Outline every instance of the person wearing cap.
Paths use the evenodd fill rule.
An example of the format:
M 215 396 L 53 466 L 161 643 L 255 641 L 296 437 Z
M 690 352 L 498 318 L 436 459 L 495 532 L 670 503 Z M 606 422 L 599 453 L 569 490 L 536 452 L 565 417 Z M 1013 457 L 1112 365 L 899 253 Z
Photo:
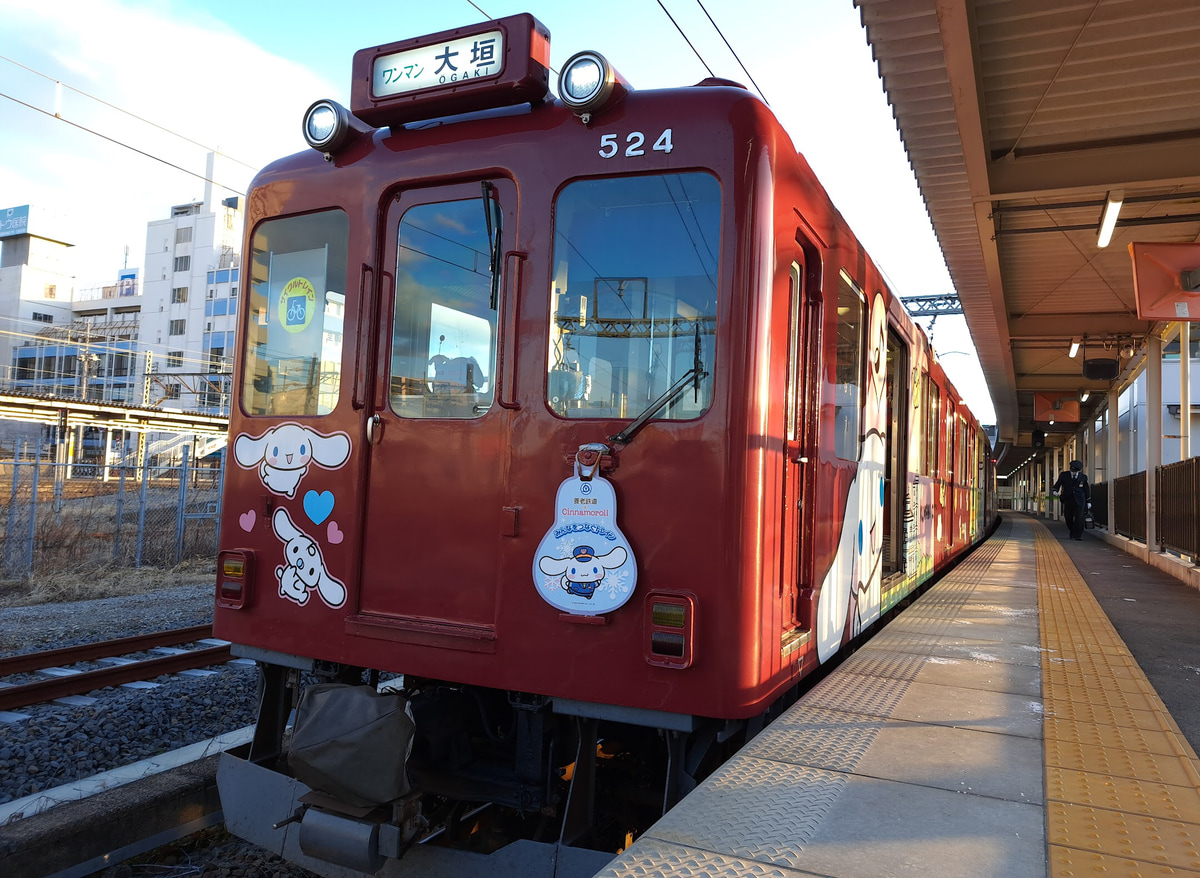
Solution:
M 1064 517 L 1072 540 L 1082 540 L 1085 514 L 1090 502 L 1090 485 L 1086 476 L 1083 472 L 1083 462 L 1074 459 L 1069 466 L 1069 471 L 1061 472 L 1052 490 L 1062 502 Z

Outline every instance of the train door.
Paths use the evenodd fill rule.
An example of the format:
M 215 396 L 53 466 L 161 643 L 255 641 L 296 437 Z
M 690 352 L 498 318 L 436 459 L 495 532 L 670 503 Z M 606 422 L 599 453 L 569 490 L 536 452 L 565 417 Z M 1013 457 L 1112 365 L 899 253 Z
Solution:
M 908 419 L 910 392 L 908 378 L 910 374 L 908 350 L 897 334 L 889 327 L 887 337 L 886 370 L 886 427 L 884 507 L 883 511 L 884 533 L 882 553 L 883 577 L 905 571 L 906 535 L 904 525 L 905 513 L 908 507 L 906 495 L 908 463 Z
M 360 619 L 388 627 L 392 638 L 486 651 L 493 639 L 507 458 L 508 410 L 500 404 L 499 373 L 501 334 L 513 330 L 501 321 L 501 253 L 515 240 L 516 190 L 510 181 L 498 180 L 401 192 L 385 212 L 375 382 L 368 419 L 368 489 L 364 512 Z
M 923 375 L 925 392 L 924 451 L 924 473 L 927 478 L 928 502 L 923 504 L 922 517 L 928 519 L 928 534 L 925 548 L 932 568 L 941 560 L 942 522 L 944 496 L 939 458 L 942 430 L 940 390 L 931 372 L 925 371 Z
M 811 601 L 806 599 L 811 589 L 813 519 L 812 484 L 816 451 L 816 430 L 818 415 L 815 397 L 820 374 L 821 328 L 821 301 L 819 297 L 819 280 L 813 264 L 807 267 L 805 255 L 800 253 L 790 268 L 787 397 L 785 433 L 786 447 L 783 522 L 784 546 L 781 594 L 784 610 L 783 646 L 786 653 L 791 642 L 799 642 L 800 632 L 812 628 Z

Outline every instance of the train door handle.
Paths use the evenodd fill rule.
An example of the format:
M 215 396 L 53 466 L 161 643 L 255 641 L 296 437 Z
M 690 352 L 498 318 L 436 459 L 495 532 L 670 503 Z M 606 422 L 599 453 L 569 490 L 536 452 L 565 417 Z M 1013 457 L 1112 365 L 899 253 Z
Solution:
M 516 392 L 519 300 L 523 266 L 528 255 L 525 251 L 511 250 L 504 254 L 499 321 L 502 342 L 499 353 L 496 400 L 502 408 L 515 410 L 520 408 Z
M 382 417 L 376 413 L 368 419 L 366 427 L 366 437 L 369 444 L 373 445 L 377 444 L 382 435 L 383 429 Z

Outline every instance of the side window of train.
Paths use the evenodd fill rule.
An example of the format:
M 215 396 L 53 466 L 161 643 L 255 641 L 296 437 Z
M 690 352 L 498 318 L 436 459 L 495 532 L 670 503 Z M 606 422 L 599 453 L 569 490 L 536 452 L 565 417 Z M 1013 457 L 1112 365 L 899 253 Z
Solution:
M 932 477 L 938 475 L 938 442 L 941 434 L 940 425 L 940 389 L 927 374 L 926 378 L 928 406 L 926 410 L 925 433 L 925 475 Z
M 669 399 L 655 417 L 680 420 L 698 417 L 711 405 L 715 352 L 721 198 L 718 180 L 705 172 L 578 180 L 561 189 L 555 204 L 552 294 L 550 298 L 547 406 L 563 418 L 635 419 L 666 394 Z
M 463 419 L 483 417 L 493 402 L 496 353 L 495 256 L 500 236 L 500 213 L 491 197 L 415 205 L 403 214 L 398 231 L 395 302 L 390 375 L 390 396 L 392 409 L 401 417 Z
M 847 460 L 857 460 L 859 456 L 861 393 L 862 382 L 864 301 L 862 293 L 843 271 L 840 277 L 837 313 L 836 357 L 834 381 L 834 444 L 837 457 Z
M 338 209 L 266 221 L 254 231 L 248 291 L 248 320 L 243 342 L 242 407 L 248 415 L 290 416 L 319 415 L 333 411 L 339 399 L 349 226 L 347 216 Z

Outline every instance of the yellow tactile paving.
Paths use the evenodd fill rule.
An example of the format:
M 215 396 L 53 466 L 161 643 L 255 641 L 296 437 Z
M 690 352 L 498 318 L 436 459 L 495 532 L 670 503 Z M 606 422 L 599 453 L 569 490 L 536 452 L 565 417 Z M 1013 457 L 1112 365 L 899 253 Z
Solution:
M 1065 553 L 1045 527 L 1035 522 L 1043 683 L 1048 858 L 1051 878 L 1091 875 L 1122 876 L 1200 875 L 1200 761 Z
M 1200 791 L 1184 785 L 1175 785 L 1088 771 L 1075 771 L 1048 765 L 1046 771 L 1046 794 L 1049 799 L 1064 802 L 1074 802 L 1093 807 L 1182 821 L 1200 805 Z

